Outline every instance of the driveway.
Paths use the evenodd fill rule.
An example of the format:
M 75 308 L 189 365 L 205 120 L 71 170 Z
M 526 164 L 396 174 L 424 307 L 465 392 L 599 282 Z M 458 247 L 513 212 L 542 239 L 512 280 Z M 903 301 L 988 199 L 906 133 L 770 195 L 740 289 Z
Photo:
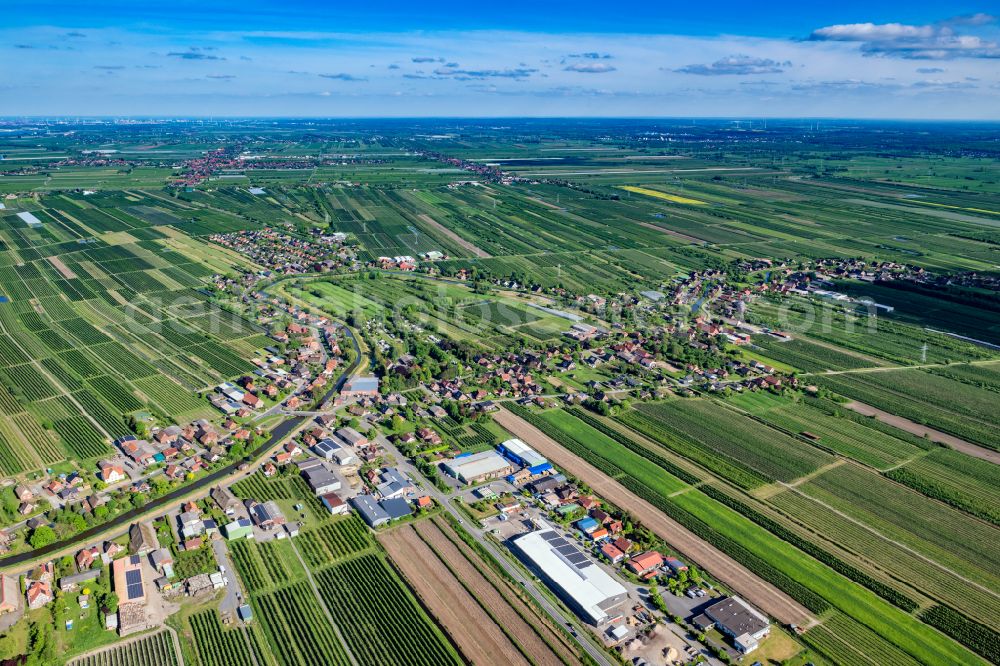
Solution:
M 225 577 L 229 580 L 229 584 L 225 587 L 225 595 L 219 606 L 220 615 L 224 617 L 228 615 L 235 617 L 236 610 L 243 602 L 244 594 L 239 577 L 236 573 L 229 555 L 225 540 L 217 537 L 210 541 L 218 564 L 225 567 Z

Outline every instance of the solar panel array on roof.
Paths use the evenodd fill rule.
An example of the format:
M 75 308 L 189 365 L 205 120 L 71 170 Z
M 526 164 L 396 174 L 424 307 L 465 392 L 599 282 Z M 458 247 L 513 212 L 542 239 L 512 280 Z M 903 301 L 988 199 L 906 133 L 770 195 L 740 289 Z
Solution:
M 568 541 L 561 535 L 554 531 L 548 531 L 541 534 L 550 547 L 558 553 L 569 563 L 578 569 L 582 569 L 590 565 L 590 562 L 584 554 L 573 544 Z
M 142 597 L 144 593 L 143 589 L 141 570 L 130 570 L 125 572 L 127 592 L 126 594 L 128 601 Z

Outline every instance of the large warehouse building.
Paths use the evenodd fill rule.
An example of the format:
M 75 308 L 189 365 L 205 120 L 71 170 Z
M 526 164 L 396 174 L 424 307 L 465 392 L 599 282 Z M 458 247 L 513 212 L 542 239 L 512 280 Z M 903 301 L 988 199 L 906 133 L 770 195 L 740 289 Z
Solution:
M 500 452 L 509 459 L 522 466 L 530 468 L 546 464 L 548 461 L 540 454 L 521 440 L 516 438 L 504 441 L 497 447 Z
M 512 463 L 494 451 L 484 451 L 476 454 L 455 457 L 445 462 L 444 467 L 447 473 L 467 484 L 477 483 L 481 481 L 504 477 L 514 471 Z
M 627 589 L 554 529 L 548 528 L 529 533 L 514 540 L 514 545 L 544 578 L 549 585 L 587 621 L 598 626 L 609 618 L 609 611 L 622 604 L 627 598 Z

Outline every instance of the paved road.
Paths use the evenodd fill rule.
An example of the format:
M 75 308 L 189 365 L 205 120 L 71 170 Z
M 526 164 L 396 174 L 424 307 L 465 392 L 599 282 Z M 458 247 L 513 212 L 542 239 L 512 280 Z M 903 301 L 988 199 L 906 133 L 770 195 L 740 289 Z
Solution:
M 0 569 L 19 565 L 50 554 L 59 552 L 76 544 L 86 544 L 96 537 L 113 528 L 133 521 L 154 511 L 158 508 L 169 505 L 201 489 L 207 489 L 237 471 L 240 466 L 255 459 L 281 442 L 305 421 L 307 417 L 296 417 L 284 421 L 272 429 L 270 438 L 245 458 L 234 462 L 210 474 L 150 501 L 142 507 L 128 511 L 117 516 L 112 520 L 80 532 L 68 538 L 34 550 L 0 558 Z M 363 360 L 358 343 L 352 331 L 344 327 L 355 351 L 355 359 L 341 374 L 324 397 L 324 402 L 338 392 Z

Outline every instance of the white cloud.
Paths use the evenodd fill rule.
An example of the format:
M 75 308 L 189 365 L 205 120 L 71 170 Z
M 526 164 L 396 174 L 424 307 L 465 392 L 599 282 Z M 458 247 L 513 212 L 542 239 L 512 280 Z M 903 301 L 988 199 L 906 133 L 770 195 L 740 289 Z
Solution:
M 779 62 L 769 58 L 752 57 L 745 55 L 731 55 L 708 64 L 691 64 L 672 70 L 679 73 L 707 76 L 730 75 L 742 76 L 781 73 L 791 66 L 791 61 Z
M 585 73 L 607 73 L 616 71 L 617 68 L 607 63 L 587 62 L 575 62 L 563 68 L 566 71 Z
M 727 35 L 707 37 L 658 34 L 549 34 L 502 31 L 467 31 L 364 34 L 290 33 L 279 39 L 251 40 L 244 33 L 212 32 L 184 35 L 183 42 L 163 33 L 89 28 L 87 39 L 73 40 L 77 51 L 48 48 L 63 43 L 68 26 L 0 29 L 0 65 L 5 85 L 21 94 L 0 94 L 0 115 L 115 113 L 190 113 L 192 108 L 207 114 L 334 114 L 601 115 L 709 115 L 912 116 L 959 113 L 971 117 L 994 118 L 1000 97 L 990 86 L 997 80 L 994 61 L 984 58 L 953 58 L 945 67 L 915 67 L 914 62 L 892 57 L 873 58 L 862 47 L 870 42 L 841 39 L 798 40 Z M 971 19 L 939 28 L 950 30 L 952 38 L 974 37 L 985 42 L 992 25 Z M 118 76 L 101 76 L 101 91 L 92 90 L 94 77 L 79 77 L 80 70 L 127 63 Z M 308 106 L 322 103 L 318 78 L 326 78 L 338 107 Z M 220 62 L 198 57 L 163 57 L 168 53 L 190 53 L 229 59 Z M 980 88 L 956 87 L 948 82 L 971 83 L 967 78 L 981 79 Z M 14 43 L 38 45 L 30 51 L 12 49 Z M 211 80 L 208 74 L 235 78 Z M 886 36 L 881 43 L 897 44 Z M 414 57 L 432 62 L 413 63 Z
M 867 55 L 918 59 L 939 60 L 959 58 L 1000 58 L 1000 45 L 995 41 L 971 34 L 958 34 L 956 27 L 982 27 L 997 22 L 996 16 L 985 14 L 955 17 L 931 24 L 913 25 L 898 23 L 875 24 L 870 22 L 826 26 L 813 31 L 809 40 L 818 41 L 832 41 L 860 43 L 862 52 Z

